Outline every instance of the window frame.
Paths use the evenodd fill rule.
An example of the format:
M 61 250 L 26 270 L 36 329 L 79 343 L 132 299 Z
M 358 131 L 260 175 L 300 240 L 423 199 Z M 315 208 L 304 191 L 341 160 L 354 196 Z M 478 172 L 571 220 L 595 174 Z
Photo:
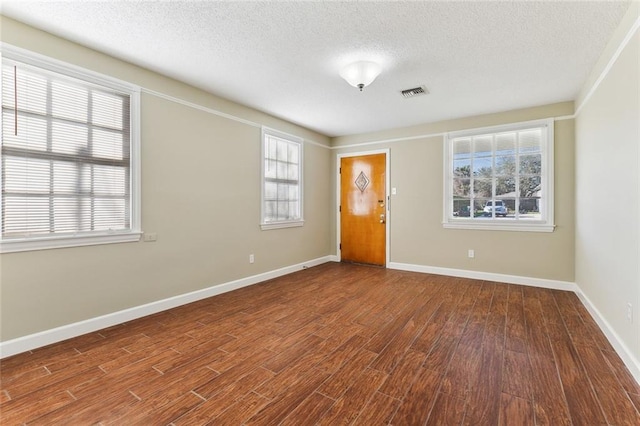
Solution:
M 304 141 L 302 138 L 263 126 L 261 132 L 261 213 L 260 224 L 261 230 L 268 230 L 295 227 L 300 227 L 304 225 L 304 187 L 303 183 L 304 179 Z M 299 202 L 300 215 L 299 219 L 292 220 L 270 221 L 266 221 L 265 196 L 265 190 L 266 178 L 265 174 L 266 144 L 267 136 L 281 139 L 289 143 L 294 143 L 299 145 L 298 178 Z
M 552 118 L 487 127 L 471 129 L 446 133 L 443 142 L 444 160 L 443 223 L 443 228 L 454 229 L 545 232 L 553 232 L 555 228 L 554 217 L 554 122 Z M 479 219 L 453 216 L 453 140 L 463 137 L 474 137 L 529 129 L 542 128 L 544 135 L 541 148 L 541 190 L 543 195 L 541 199 L 541 220 L 523 220 L 492 217 Z M 495 151 L 492 151 L 492 158 L 495 158 Z
M 142 233 L 141 228 L 141 189 L 140 144 L 140 87 L 136 85 L 43 55 L 7 44 L 3 42 L 0 46 L 0 61 L 7 59 L 37 68 L 46 73 L 56 74 L 81 80 L 90 84 L 97 85 L 128 94 L 130 101 L 130 162 L 129 167 L 130 179 L 129 183 L 130 199 L 130 225 L 128 229 L 103 231 L 85 231 L 73 233 L 41 235 L 31 237 L 11 238 L 4 238 L 0 232 L 0 253 L 5 253 L 106 244 L 132 242 L 139 241 Z

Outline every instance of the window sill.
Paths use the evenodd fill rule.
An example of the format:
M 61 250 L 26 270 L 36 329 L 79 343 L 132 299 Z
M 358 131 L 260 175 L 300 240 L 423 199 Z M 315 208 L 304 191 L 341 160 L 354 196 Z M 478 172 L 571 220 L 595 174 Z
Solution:
M 296 227 L 300 227 L 304 225 L 304 220 L 300 220 L 296 221 L 278 222 L 268 223 L 264 223 L 260 224 L 261 230 L 267 230 L 287 228 Z
M 49 237 L 9 240 L 0 241 L 0 253 L 9 253 L 62 248 L 119 243 L 136 242 L 140 240 L 141 232 L 128 232 L 126 233 L 119 233 L 109 234 L 76 236 L 78 235 Z
M 485 230 L 498 231 L 534 232 L 553 232 L 555 228 L 555 225 L 551 225 L 544 223 L 518 223 L 514 222 L 508 223 L 493 221 L 490 223 L 485 223 L 474 221 L 467 221 L 461 220 L 459 221 L 451 221 L 443 223 L 443 227 L 447 229 Z

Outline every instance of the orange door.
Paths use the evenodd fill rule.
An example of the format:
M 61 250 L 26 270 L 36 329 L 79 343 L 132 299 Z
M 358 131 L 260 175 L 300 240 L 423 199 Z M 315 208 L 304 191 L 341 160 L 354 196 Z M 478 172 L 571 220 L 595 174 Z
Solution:
M 355 157 L 343 157 L 340 164 L 341 198 L 340 214 L 341 220 L 341 260 L 343 261 L 385 266 L 386 254 L 386 162 L 386 154 L 377 154 Z

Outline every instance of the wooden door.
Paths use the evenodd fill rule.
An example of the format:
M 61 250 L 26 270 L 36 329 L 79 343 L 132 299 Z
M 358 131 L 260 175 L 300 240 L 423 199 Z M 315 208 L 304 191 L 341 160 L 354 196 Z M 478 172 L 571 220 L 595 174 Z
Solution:
M 340 207 L 341 229 L 341 261 L 385 266 L 386 258 L 386 154 L 377 154 L 354 157 L 341 157 L 340 173 L 341 203 Z

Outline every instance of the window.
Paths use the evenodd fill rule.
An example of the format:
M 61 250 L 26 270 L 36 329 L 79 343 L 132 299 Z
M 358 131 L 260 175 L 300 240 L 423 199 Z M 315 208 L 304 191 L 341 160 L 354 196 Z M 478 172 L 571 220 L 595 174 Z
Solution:
M 303 149 L 302 140 L 267 128 L 263 128 L 262 135 L 262 156 L 263 160 L 262 181 L 262 215 L 261 226 L 263 230 L 303 225 L 302 184 L 302 153 Z
M 553 120 L 536 121 L 475 130 L 449 133 L 445 139 L 445 212 L 444 227 L 449 228 L 490 229 L 552 232 L 554 227 L 553 220 Z
M 138 142 L 138 119 L 139 91 L 133 86 L 37 55 L 17 49 L 2 47 L 2 134 L 0 172 L 1 186 L 0 207 L 1 229 L 0 250 L 6 252 L 139 240 Z

